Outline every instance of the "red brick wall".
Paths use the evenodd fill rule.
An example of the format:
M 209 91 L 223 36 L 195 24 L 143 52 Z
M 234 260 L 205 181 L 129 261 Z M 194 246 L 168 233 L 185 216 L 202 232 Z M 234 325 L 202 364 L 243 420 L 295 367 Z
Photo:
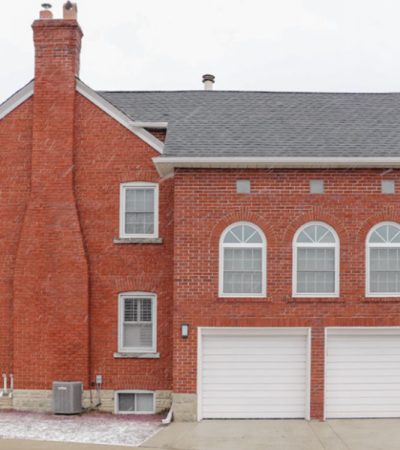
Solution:
M 76 122 L 75 188 L 83 235 L 89 261 L 90 291 L 90 373 L 93 381 L 96 373 L 103 374 L 104 388 L 171 389 L 172 377 L 172 284 L 173 216 L 173 179 L 161 181 L 150 158 L 160 155 L 145 143 L 92 104 L 82 96 L 78 96 Z M 157 345 L 160 359 L 115 359 L 112 354 L 118 351 L 117 339 L 118 333 L 118 294 L 127 291 L 156 292 L 158 310 Z M 140 181 L 159 182 L 160 220 L 159 234 L 164 244 L 114 244 L 113 239 L 119 236 L 119 208 L 120 182 Z
M 32 122 L 32 100 L 28 100 L 0 121 L 0 148 L 1 153 L 0 176 L 0 303 L 0 373 L 10 374 L 12 370 L 12 312 L 13 280 L 17 250 L 25 209 L 29 198 L 30 182 Z
M 13 343 L 14 349 L 13 366 L 16 388 L 26 387 L 43 389 L 50 388 L 53 380 L 80 379 L 88 386 L 88 355 L 89 349 L 88 306 L 89 294 L 87 258 L 84 249 L 73 186 L 74 160 L 74 137 L 75 77 L 78 71 L 81 30 L 75 21 L 49 20 L 38 20 L 33 24 L 35 47 L 35 79 L 33 103 L 31 160 L 31 190 L 19 239 L 14 278 L 13 313 Z
M 0 168 L 0 251 L 3 256 L 0 261 L 0 373 L 15 373 L 16 388 L 50 388 L 52 379 L 76 378 L 93 381 L 97 373 L 103 374 L 104 389 L 142 388 L 147 389 L 171 389 L 172 377 L 172 278 L 173 222 L 173 179 L 160 180 L 151 160 L 158 153 L 79 94 L 76 99 L 74 125 L 73 175 L 71 185 L 76 202 L 79 232 L 74 239 L 82 243 L 89 266 L 87 281 L 89 286 L 88 314 L 79 318 L 76 314 L 76 307 L 67 312 L 65 294 L 74 290 L 74 281 L 58 280 L 57 290 L 48 289 L 52 279 L 61 275 L 59 271 L 55 276 L 48 265 L 50 257 L 55 268 L 62 259 L 65 272 L 72 271 L 75 257 L 62 246 L 65 229 L 55 236 L 51 253 L 43 239 L 51 239 L 46 227 L 57 229 L 60 225 L 51 213 L 44 230 L 40 217 L 29 218 L 26 237 L 21 232 L 30 194 L 32 139 L 32 118 L 33 100 L 28 100 L 0 122 L 0 139 L 2 151 L 2 164 Z M 115 359 L 112 353 L 117 352 L 118 320 L 118 293 L 127 291 L 146 291 L 157 293 L 158 319 L 157 336 L 159 359 Z M 121 245 L 112 243 L 119 233 L 119 184 L 128 181 L 151 181 L 160 183 L 160 237 L 164 240 L 162 245 Z M 47 215 L 48 200 L 41 202 L 42 217 Z M 15 274 L 15 262 L 18 246 L 20 255 L 19 269 Z M 81 357 L 73 352 L 84 350 L 89 339 L 90 346 Z M 13 321 L 15 346 L 14 362 L 12 356 L 13 349 L 12 328 Z M 49 168 L 44 175 L 51 177 L 57 168 Z M 27 286 L 26 271 L 33 274 Z M 30 256 L 34 245 L 34 263 Z M 42 295 L 31 295 L 41 289 Z M 37 270 L 47 270 L 39 276 Z M 48 286 L 42 283 L 50 277 Z M 52 185 L 46 187 L 53 193 Z M 53 206 L 60 204 L 57 198 Z M 74 243 L 68 242 L 77 251 Z M 13 284 L 16 293 L 13 297 Z
M 179 169 L 175 175 L 174 256 L 174 374 L 173 383 L 175 392 L 196 392 L 196 326 L 304 326 L 313 328 L 311 412 L 313 417 L 322 417 L 323 397 L 323 328 L 327 326 L 379 326 L 400 325 L 400 299 L 385 299 L 365 298 L 365 240 L 370 227 L 381 221 L 390 220 L 400 222 L 399 194 L 387 195 L 379 193 L 383 170 L 201 170 Z M 264 299 L 218 298 L 218 256 L 219 238 L 223 230 L 231 223 L 246 219 L 262 227 L 267 239 L 267 287 L 268 297 Z M 292 239 L 298 227 L 311 220 L 324 221 L 334 227 L 340 237 L 340 298 L 292 299 Z M 309 179 L 325 179 L 325 195 L 309 194 Z M 235 180 L 251 179 L 252 194 L 237 194 Z M 180 334 L 180 323 L 189 323 L 191 328 L 190 339 L 181 339 Z M 400 184 L 400 171 L 393 171 L 383 176 L 396 180 L 398 191 Z

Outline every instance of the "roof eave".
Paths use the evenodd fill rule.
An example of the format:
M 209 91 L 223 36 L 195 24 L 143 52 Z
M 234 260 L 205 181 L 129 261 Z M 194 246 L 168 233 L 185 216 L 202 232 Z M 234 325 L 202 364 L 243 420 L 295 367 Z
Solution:
M 177 168 L 192 168 L 239 169 L 247 168 L 252 169 L 266 168 L 270 169 L 275 168 L 309 168 L 313 169 L 322 168 L 400 168 L 400 157 L 166 157 L 154 157 L 153 161 L 161 177 L 170 175 Z
M 153 148 L 161 154 L 163 153 L 164 143 L 158 139 L 152 134 L 146 130 L 143 126 L 146 125 L 146 128 L 152 128 L 151 125 L 154 122 L 138 122 L 131 119 L 107 100 L 80 80 L 81 79 L 77 79 L 76 84 L 76 90 L 94 104 L 110 116 Z M 166 127 L 166 123 L 163 121 L 161 128 Z M 156 123 L 156 125 L 160 125 L 160 123 Z
M 34 87 L 34 79 L 26 85 L 15 93 L 0 105 L 0 119 L 2 119 L 23 103 L 33 95 Z

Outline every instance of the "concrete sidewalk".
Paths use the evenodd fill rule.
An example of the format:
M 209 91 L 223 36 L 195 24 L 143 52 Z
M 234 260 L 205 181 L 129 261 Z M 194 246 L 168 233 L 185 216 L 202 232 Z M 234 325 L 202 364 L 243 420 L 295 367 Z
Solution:
M 139 447 L 143 450 L 400 450 L 400 419 L 333 420 L 323 422 L 296 420 L 229 420 L 205 421 L 198 423 L 174 423 L 162 430 Z M 10 440 L 0 440 L 0 450 L 125 450 L 135 447 L 34 441 Z

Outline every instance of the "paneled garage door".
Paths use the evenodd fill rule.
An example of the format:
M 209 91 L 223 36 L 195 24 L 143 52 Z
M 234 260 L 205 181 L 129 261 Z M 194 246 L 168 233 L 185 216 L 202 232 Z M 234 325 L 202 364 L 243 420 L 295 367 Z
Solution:
M 327 330 L 325 414 L 327 418 L 363 418 L 400 417 L 400 330 L 396 328 L 360 328 L 356 329 L 334 328 Z
M 199 331 L 199 378 L 198 382 L 199 406 L 199 419 L 204 418 L 307 418 L 309 414 L 308 385 L 309 362 L 308 349 L 308 329 L 300 328 L 275 328 L 271 329 L 249 328 L 204 328 Z

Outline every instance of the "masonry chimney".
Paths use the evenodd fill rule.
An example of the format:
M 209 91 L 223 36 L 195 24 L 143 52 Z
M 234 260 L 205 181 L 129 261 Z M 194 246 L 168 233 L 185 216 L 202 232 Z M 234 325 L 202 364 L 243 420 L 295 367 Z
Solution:
M 203 75 L 202 79 L 204 86 L 204 90 L 213 90 L 213 86 L 215 81 L 215 76 L 210 74 L 207 74 Z
M 76 76 L 79 72 L 79 61 L 82 33 L 76 18 L 76 6 L 68 2 L 64 6 L 63 19 L 53 19 L 49 4 L 44 4 L 39 19 L 32 24 L 35 49 L 35 66 L 31 160 L 31 189 L 18 246 L 18 251 L 15 266 L 13 308 L 14 357 L 14 370 L 16 387 L 21 386 L 34 389 L 51 389 L 51 381 L 64 379 L 83 380 L 88 387 L 88 268 L 75 197 L 74 179 L 75 147 Z M 27 326 L 26 317 L 32 322 Z
M 69 1 L 68 1 L 64 4 L 63 9 L 63 19 L 66 20 L 77 20 L 77 7 L 76 3 L 73 3 Z

